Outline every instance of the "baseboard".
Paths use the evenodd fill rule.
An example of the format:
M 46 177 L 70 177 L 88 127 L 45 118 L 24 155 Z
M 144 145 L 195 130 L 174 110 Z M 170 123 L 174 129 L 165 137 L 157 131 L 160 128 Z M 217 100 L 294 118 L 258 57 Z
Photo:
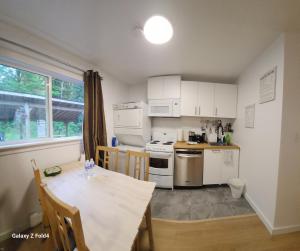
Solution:
M 254 202 L 252 198 L 248 195 L 246 192 L 244 196 L 248 202 L 255 211 L 258 216 L 265 226 L 270 234 L 273 235 L 278 235 L 283 234 L 300 231 L 300 225 L 292 225 L 279 227 L 275 227 L 271 224 L 267 218 L 259 208 Z
M 22 232 L 31 227 L 27 224 L 26 225 L 20 226 L 19 226 L 15 229 L 11 229 L 4 232 L 0 233 L 0 241 L 3 241 L 10 238 L 12 234 L 13 233 L 17 233 Z
M 272 224 L 271 224 L 267 218 L 255 203 L 251 197 L 249 196 L 247 192 L 244 195 L 245 198 L 254 210 L 267 229 L 268 231 L 271 235 L 273 234 L 273 230 L 274 228 Z
M 285 234 L 289 233 L 294 232 L 300 231 L 300 225 L 288 225 L 290 226 L 278 227 L 274 227 L 273 232 L 272 230 L 272 235 L 276 235 Z

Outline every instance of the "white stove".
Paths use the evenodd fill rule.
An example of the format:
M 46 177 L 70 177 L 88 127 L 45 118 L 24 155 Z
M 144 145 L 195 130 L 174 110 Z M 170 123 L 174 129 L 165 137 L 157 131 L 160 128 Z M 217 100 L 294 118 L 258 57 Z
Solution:
M 166 132 L 160 131 L 162 132 L 154 132 L 152 136 L 153 136 L 153 140 L 146 144 L 146 152 L 150 152 L 150 173 L 149 177 L 150 181 L 155 182 L 157 187 L 168 188 L 173 189 L 173 184 L 174 162 L 174 146 L 176 139 L 176 132 Z
M 146 151 L 164 152 L 170 152 L 170 153 L 174 152 L 174 146 L 175 142 L 171 141 L 166 141 L 154 140 L 146 144 Z

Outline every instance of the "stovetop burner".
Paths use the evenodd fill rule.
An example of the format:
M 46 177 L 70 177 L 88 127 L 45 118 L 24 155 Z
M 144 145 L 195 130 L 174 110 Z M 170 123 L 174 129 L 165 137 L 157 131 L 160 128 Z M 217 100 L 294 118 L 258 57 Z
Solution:
M 151 141 L 150 144 L 153 145 L 171 145 L 175 143 L 172 141 L 162 142 L 158 140 L 153 140 L 155 141 Z
M 157 144 L 161 141 L 157 140 L 153 140 L 155 141 L 151 141 L 150 144 Z
M 168 142 L 164 142 L 163 145 L 171 145 L 175 142 L 169 141 Z

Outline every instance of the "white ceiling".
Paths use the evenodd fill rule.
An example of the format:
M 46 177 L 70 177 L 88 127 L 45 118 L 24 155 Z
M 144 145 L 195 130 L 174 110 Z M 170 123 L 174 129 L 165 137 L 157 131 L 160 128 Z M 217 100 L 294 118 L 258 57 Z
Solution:
M 244 68 L 257 56 L 283 31 L 300 31 L 300 0 L 294 0 L 153 0 L 10 0 L 1 0 L 0 7 L 0 14 L 35 31 L 46 38 L 50 38 L 64 48 L 100 66 L 104 70 L 129 84 L 143 83 L 148 76 L 171 74 L 181 74 L 184 79 L 210 81 L 233 82 Z M 174 29 L 173 39 L 165 45 L 151 45 L 133 27 L 143 25 L 147 18 L 155 14 L 159 14 L 168 18 L 172 24 Z

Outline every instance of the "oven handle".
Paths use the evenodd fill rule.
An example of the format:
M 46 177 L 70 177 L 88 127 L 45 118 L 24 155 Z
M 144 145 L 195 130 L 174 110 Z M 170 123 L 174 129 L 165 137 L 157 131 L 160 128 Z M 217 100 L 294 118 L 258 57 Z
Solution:
M 168 158 L 172 156 L 172 153 L 158 153 L 154 152 L 156 153 L 152 152 L 148 152 L 150 153 L 150 158 Z

